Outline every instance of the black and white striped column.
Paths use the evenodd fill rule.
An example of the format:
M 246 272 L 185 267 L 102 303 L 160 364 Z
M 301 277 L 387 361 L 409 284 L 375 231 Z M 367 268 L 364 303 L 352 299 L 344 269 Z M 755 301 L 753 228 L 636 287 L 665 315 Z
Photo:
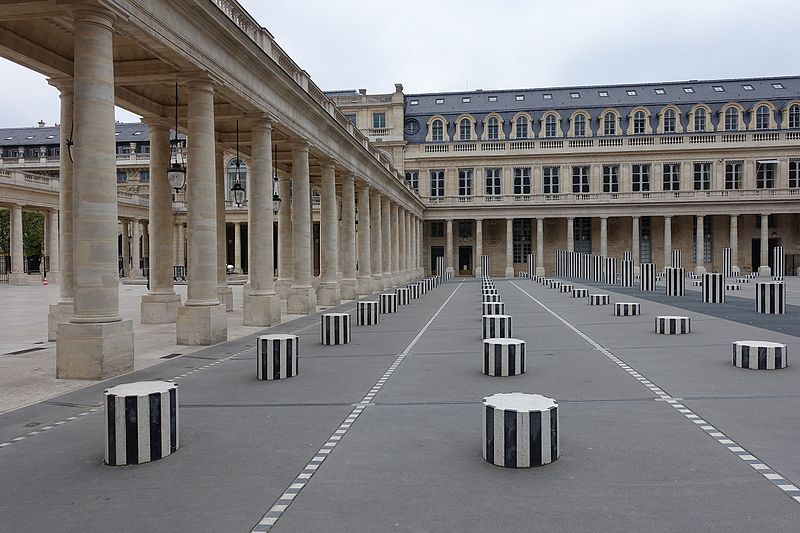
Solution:
M 482 315 L 501 315 L 505 314 L 505 307 L 503 302 L 499 301 L 495 302 L 482 302 Z
M 624 252 L 623 253 L 623 260 L 633 261 L 632 260 L 632 252 L 630 251 L 626 251 Z
M 430 283 L 428 278 L 423 278 L 425 279 L 420 280 L 419 284 L 420 290 L 420 294 L 421 296 L 427 294 L 430 288 Z
M 611 285 L 616 284 L 617 280 L 617 259 L 614 257 L 606 257 L 605 260 L 604 277 L 603 282 Z
M 574 288 L 572 292 L 572 297 L 575 298 L 587 298 L 588 296 L 588 289 L 586 288 Z
M 595 255 L 591 255 L 591 263 L 590 280 L 596 282 L 601 282 L 603 277 L 602 273 L 604 260 L 604 256 Z
M 687 334 L 691 332 L 691 322 L 689 317 L 677 316 L 657 316 L 655 319 L 655 333 L 659 334 L 672 335 Z
M 482 294 L 482 302 L 497 302 L 501 301 L 501 298 L 499 294 L 493 293 L 495 294 Z
M 121 466 L 141 464 L 164 458 L 177 450 L 179 446 L 178 429 L 178 405 L 177 384 L 163 381 L 144 381 L 114 386 L 104 391 L 104 401 L 106 418 L 105 431 L 105 464 L 111 466 Z
M 629 288 L 634 286 L 634 268 L 633 261 L 624 259 L 621 262 L 621 279 L 620 279 L 622 287 L 626 287 Z
M 492 465 L 510 468 L 524 468 L 549 464 L 558 459 L 559 455 L 558 416 L 558 405 L 555 400 L 540 395 L 515 392 L 496 394 L 483 399 L 483 447 L 482 454 L 484 459 Z
M 732 260 L 731 252 L 731 248 L 725 247 L 723 250 L 723 273 L 726 278 L 734 277 L 733 267 Z
M 573 284 L 563 283 L 562 283 L 559 289 L 561 293 L 572 293 L 574 286 Z
M 528 254 L 527 259 L 528 260 L 527 267 L 528 278 L 532 280 L 536 274 L 536 254 Z
M 608 305 L 610 302 L 610 294 L 590 294 L 588 298 L 588 305 L 596 306 L 597 305 Z
M 723 273 L 704 273 L 702 276 L 702 301 L 705 303 L 725 303 L 725 278 Z
M 407 288 L 409 291 L 409 296 L 411 300 L 420 298 L 420 284 L 417 282 L 407 284 Z
M 295 377 L 298 373 L 299 339 L 297 335 L 287 334 L 270 334 L 259 336 L 257 340 L 257 380 L 278 380 Z
M 641 308 L 639 303 L 624 303 L 618 302 L 614 304 L 614 316 L 636 316 L 641 314 Z
M 443 279 L 445 272 L 444 257 L 440 256 L 436 258 L 436 276 Z
M 490 275 L 489 264 L 489 256 L 487 255 L 482 255 L 480 259 L 481 261 L 482 275 L 487 277 Z
M 379 301 L 358 301 L 356 313 L 357 317 L 357 326 L 377 325 L 380 322 Z
M 680 267 L 667 267 L 665 270 L 665 277 L 666 281 L 665 288 L 665 294 L 668 296 L 685 296 L 685 270 Z
M 379 296 L 379 300 L 380 306 L 379 310 L 381 314 L 396 313 L 398 308 L 397 297 L 397 293 L 380 293 Z
M 483 373 L 490 376 L 512 376 L 521 374 L 526 371 L 526 364 L 525 355 L 526 343 L 522 340 L 511 338 L 491 338 L 483 341 Z
M 764 341 L 757 341 L 745 340 L 732 342 L 732 364 L 737 367 L 751 369 L 780 369 L 788 366 L 787 348 L 786 344 Z
M 769 282 L 759 282 L 755 283 L 756 295 L 755 308 L 757 313 L 770 314 L 785 314 L 786 310 L 786 291 L 785 282 L 781 281 L 773 281 Z
M 732 284 L 725 283 L 725 290 L 727 291 L 731 290 L 736 291 L 741 290 L 741 284 L 736 283 Z
M 655 290 L 656 286 L 655 281 L 655 269 L 656 265 L 653 263 L 641 263 L 640 291 L 651 291 Z
M 321 345 L 335 345 L 348 344 L 351 339 L 351 326 L 350 315 L 347 313 L 325 313 L 321 315 Z
M 509 315 L 482 315 L 483 339 L 496 338 L 512 338 L 512 317 Z
M 549 286 L 550 288 L 558 291 L 563 283 L 561 280 L 551 280 Z
M 785 265 L 784 246 L 775 246 L 773 250 L 773 269 L 772 271 L 774 280 L 783 280 L 785 275 Z
M 410 302 L 410 296 L 408 288 L 397 288 L 395 291 L 397 298 L 398 305 L 408 305 Z
M 682 268 L 682 254 L 681 250 L 672 250 L 671 263 L 672 268 Z

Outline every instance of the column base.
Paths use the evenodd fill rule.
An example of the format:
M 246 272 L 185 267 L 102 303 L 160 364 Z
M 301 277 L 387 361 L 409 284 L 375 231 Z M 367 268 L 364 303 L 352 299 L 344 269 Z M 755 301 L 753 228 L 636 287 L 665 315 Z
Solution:
M 197 345 L 206 346 L 216 344 L 227 340 L 227 319 L 225 315 L 225 309 L 222 304 L 208 306 L 193 306 L 183 305 L 178 308 L 176 327 L 176 337 L 178 345 Z
M 177 313 L 181 303 L 181 299 L 180 295 L 173 293 L 165 293 L 161 294 L 147 294 L 142 296 L 140 305 L 141 323 L 146 324 L 152 324 L 175 323 L 177 319 Z
M 384 287 L 384 282 L 382 273 L 377 275 L 373 275 L 371 284 L 373 293 L 381 292 Z
M 133 279 L 143 279 L 144 277 L 141 269 L 132 269 L 130 273 L 129 277 Z
M 227 312 L 232 312 L 234 307 L 233 302 L 233 295 L 232 288 L 225 286 L 218 286 L 218 298 L 220 302 L 224 307 Z
M 56 284 L 60 282 L 60 272 L 56 271 L 48 271 L 45 279 L 47 279 L 49 284 Z
M 71 303 L 57 303 L 49 306 L 48 319 L 48 341 L 57 341 L 57 331 L 60 324 L 68 323 L 71 317 L 74 313 L 74 305 Z
M 505 277 L 508 278 L 513 278 L 514 276 L 514 271 L 513 267 L 506 267 L 505 272 Z
M 483 277 L 482 276 L 482 268 L 480 267 L 476 267 L 474 270 L 474 277 L 479 278 Z
M 316 307 L 317 303 L 316 292 L 312 286 L 298 287 L 293 286 L 288 290 L 287 308 L 287 312 L 291 314 L 296 314 L 307 315 L 316 312 Z
M 133 370 L 134 362 L 134 345 L 133 322 L 129 320 L 109 323 L 63 323 L 58 326 L 56 352 L 56 377 L 60 379 L 76 379 L 97 380 L 110 378 Z
M 383 290 L 391 288 L 393 285 L 392 273 L 390 272 L 384 272 L 382 275 L 382 288 Z
M 341 292 L 339 283 L 334 281 L 335 282 L 321 282 L 317 290 L 317 304 L 323 306 L 335 306 L 341 304 Z
M 373 293 L 372 285 L 372 278 L 369 276 L 359 276 L 357 280 L 358 284 L 358 295 L 368 295 Z
M 278 278 L 275 283 L 275 291 L 278 296 L 282 299 L 287 299 L 289 290 L 293 283 L 293 279 L 284 279 Z
M 29 284 L 28 279 L 28 275 L 25 273 L 15 273 L 13 272 L 9 274 L 9 285 L 18 286 L 26 286 Z
M 706 273 L 706 268 L 703 266 L 696 266 L 695 269 L 695 273 L 699 275 Z
M 269 294 L 253 294 L 247 293 L 244 298 L 243 324 L 247 326 L 262 326 L 267 327 L 281 324 L 281 304 L 279 296 L 275 293 Z
M 353 279 L 342 279 L 340 282 L 340 295 L 342 299 L 349 300 L 354 300 L 358 298 L 358 287 L 357 280 Z
M 537 266 L 535 271 L 535 275 L 540 276 L 546 276 L 546 272 L 544 267 L 538 266 Z
M 772 273 L 771 272 L 771 268 L 768 266 L 760 266 L 758 269 L 758 276 L 761 277 L 771 277 Z

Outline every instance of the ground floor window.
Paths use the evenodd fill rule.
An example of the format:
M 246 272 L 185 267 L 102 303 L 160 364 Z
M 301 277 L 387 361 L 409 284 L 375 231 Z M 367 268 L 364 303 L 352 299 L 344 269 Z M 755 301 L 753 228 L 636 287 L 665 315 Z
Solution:
M 574 250 L 577 252 L 588 253 L 592 253 L 592 219 L 588 217 L 579 217 L 574 219 L 573 224 L 573 228 Z
M 512 224 L 513 234 L 513 263 L 527 263 L 527 255 L 531 254 L 531 219 L 514 219 Z
M 713 243 L 712 220 L 710 217 L 705 217 L 703 227 L 703 242 L 704 240 L 703 259 L 703 263 L 711 263 L 713 260 Z M 693 253 L 692 258 L 695 263 L 697 262 L 697 241 L 696 237 L 697 233 L 697 217 L 693 217 Z
M 639 247 L 640 261 L 643 263 L 648 263 L 652 262 L 652 244 L 651 217 L 640 217 L 640 230 Z

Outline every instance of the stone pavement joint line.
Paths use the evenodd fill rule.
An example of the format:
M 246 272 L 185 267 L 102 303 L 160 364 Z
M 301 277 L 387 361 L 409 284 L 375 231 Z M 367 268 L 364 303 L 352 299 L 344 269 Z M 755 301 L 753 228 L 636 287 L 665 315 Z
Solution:
M 296 477 L 285 491 L 274 503 L 252 529 L 250 533 L 258 533 L 269 532 L 299 493 L 308 483 L 319 467 L 341 440 L 366 407 L 374 405 L 371 401 L 391 376 L 452 298 L 464 282 L 461 282 L 428 321 L 420 330 L 368 392 L 349 414 Z
M 659 397 L 655 400 L 667 403 L 753 469 L 795 501 L 800 503 L 800 489 L 780 474 L 695 413 L 681 402 L 679 398 L 672 397 L 637 371 L 558 314 L 514 282 L 510 283 L 561 322 L 569 329 L 578 335 L 613 362 Z

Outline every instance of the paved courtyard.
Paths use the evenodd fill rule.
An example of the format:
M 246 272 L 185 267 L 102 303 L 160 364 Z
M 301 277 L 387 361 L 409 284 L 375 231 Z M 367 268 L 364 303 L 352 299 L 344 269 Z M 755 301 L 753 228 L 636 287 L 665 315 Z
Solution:
M 526 279 L 495 281 L 513 321 L 514 336 L 528 341 L 528 372 L 520 376 L 501 378 L 481 375 L 480 285 L 476 280 L 450 281 L 384 319 L 379 326 L 353 327 L 353 342 L 347 346 L 321 347 L 318 315 L 296 318 L 270 330 L 300 335 L 299 376 L 276 382 L 257 382 L 253 333 L 227 343 L 164 360 L 117 379 L 91 385 L 0 415 L 0 469 L 4 494 L 0 500 L 0 531 L 159 531 L 234 532 L 270 530 L 287 532 L 446 531 L 722 531 L 796 532 L 800 526 L 800 480 L 799 367 L 792 364 L 800 348 L 800 282 L 790 278 L 788 315 L 776 318 L 753 313 L 750 284 L 724 305 L 701 305 L 696 290 L 680 298 L 602 287 L 614 301 L 641 302 L 642 317 L 613 317 L 612 306 L 595 307 Z M 148 379 L 175 379 L 180 389 L 180 450 L 163 460 L 134 467 L 103 467 L 102 391 L 113 384 Z M 549 466 L 517 470 L 495 468 L 481 459 L 481 399 L 489 394 L 512 391 L 539 393 L 559 400 L 561 458 Z M 788 344 L 790 367 L 776 371 L 741 370 L 730 365 L 731 340 L 774 340 Z M 691 316 L 693 333 L 681 336 L 655 336 L 652 318 L 659 313 Z M 339 307 L 352 312 L 352 302 Z

